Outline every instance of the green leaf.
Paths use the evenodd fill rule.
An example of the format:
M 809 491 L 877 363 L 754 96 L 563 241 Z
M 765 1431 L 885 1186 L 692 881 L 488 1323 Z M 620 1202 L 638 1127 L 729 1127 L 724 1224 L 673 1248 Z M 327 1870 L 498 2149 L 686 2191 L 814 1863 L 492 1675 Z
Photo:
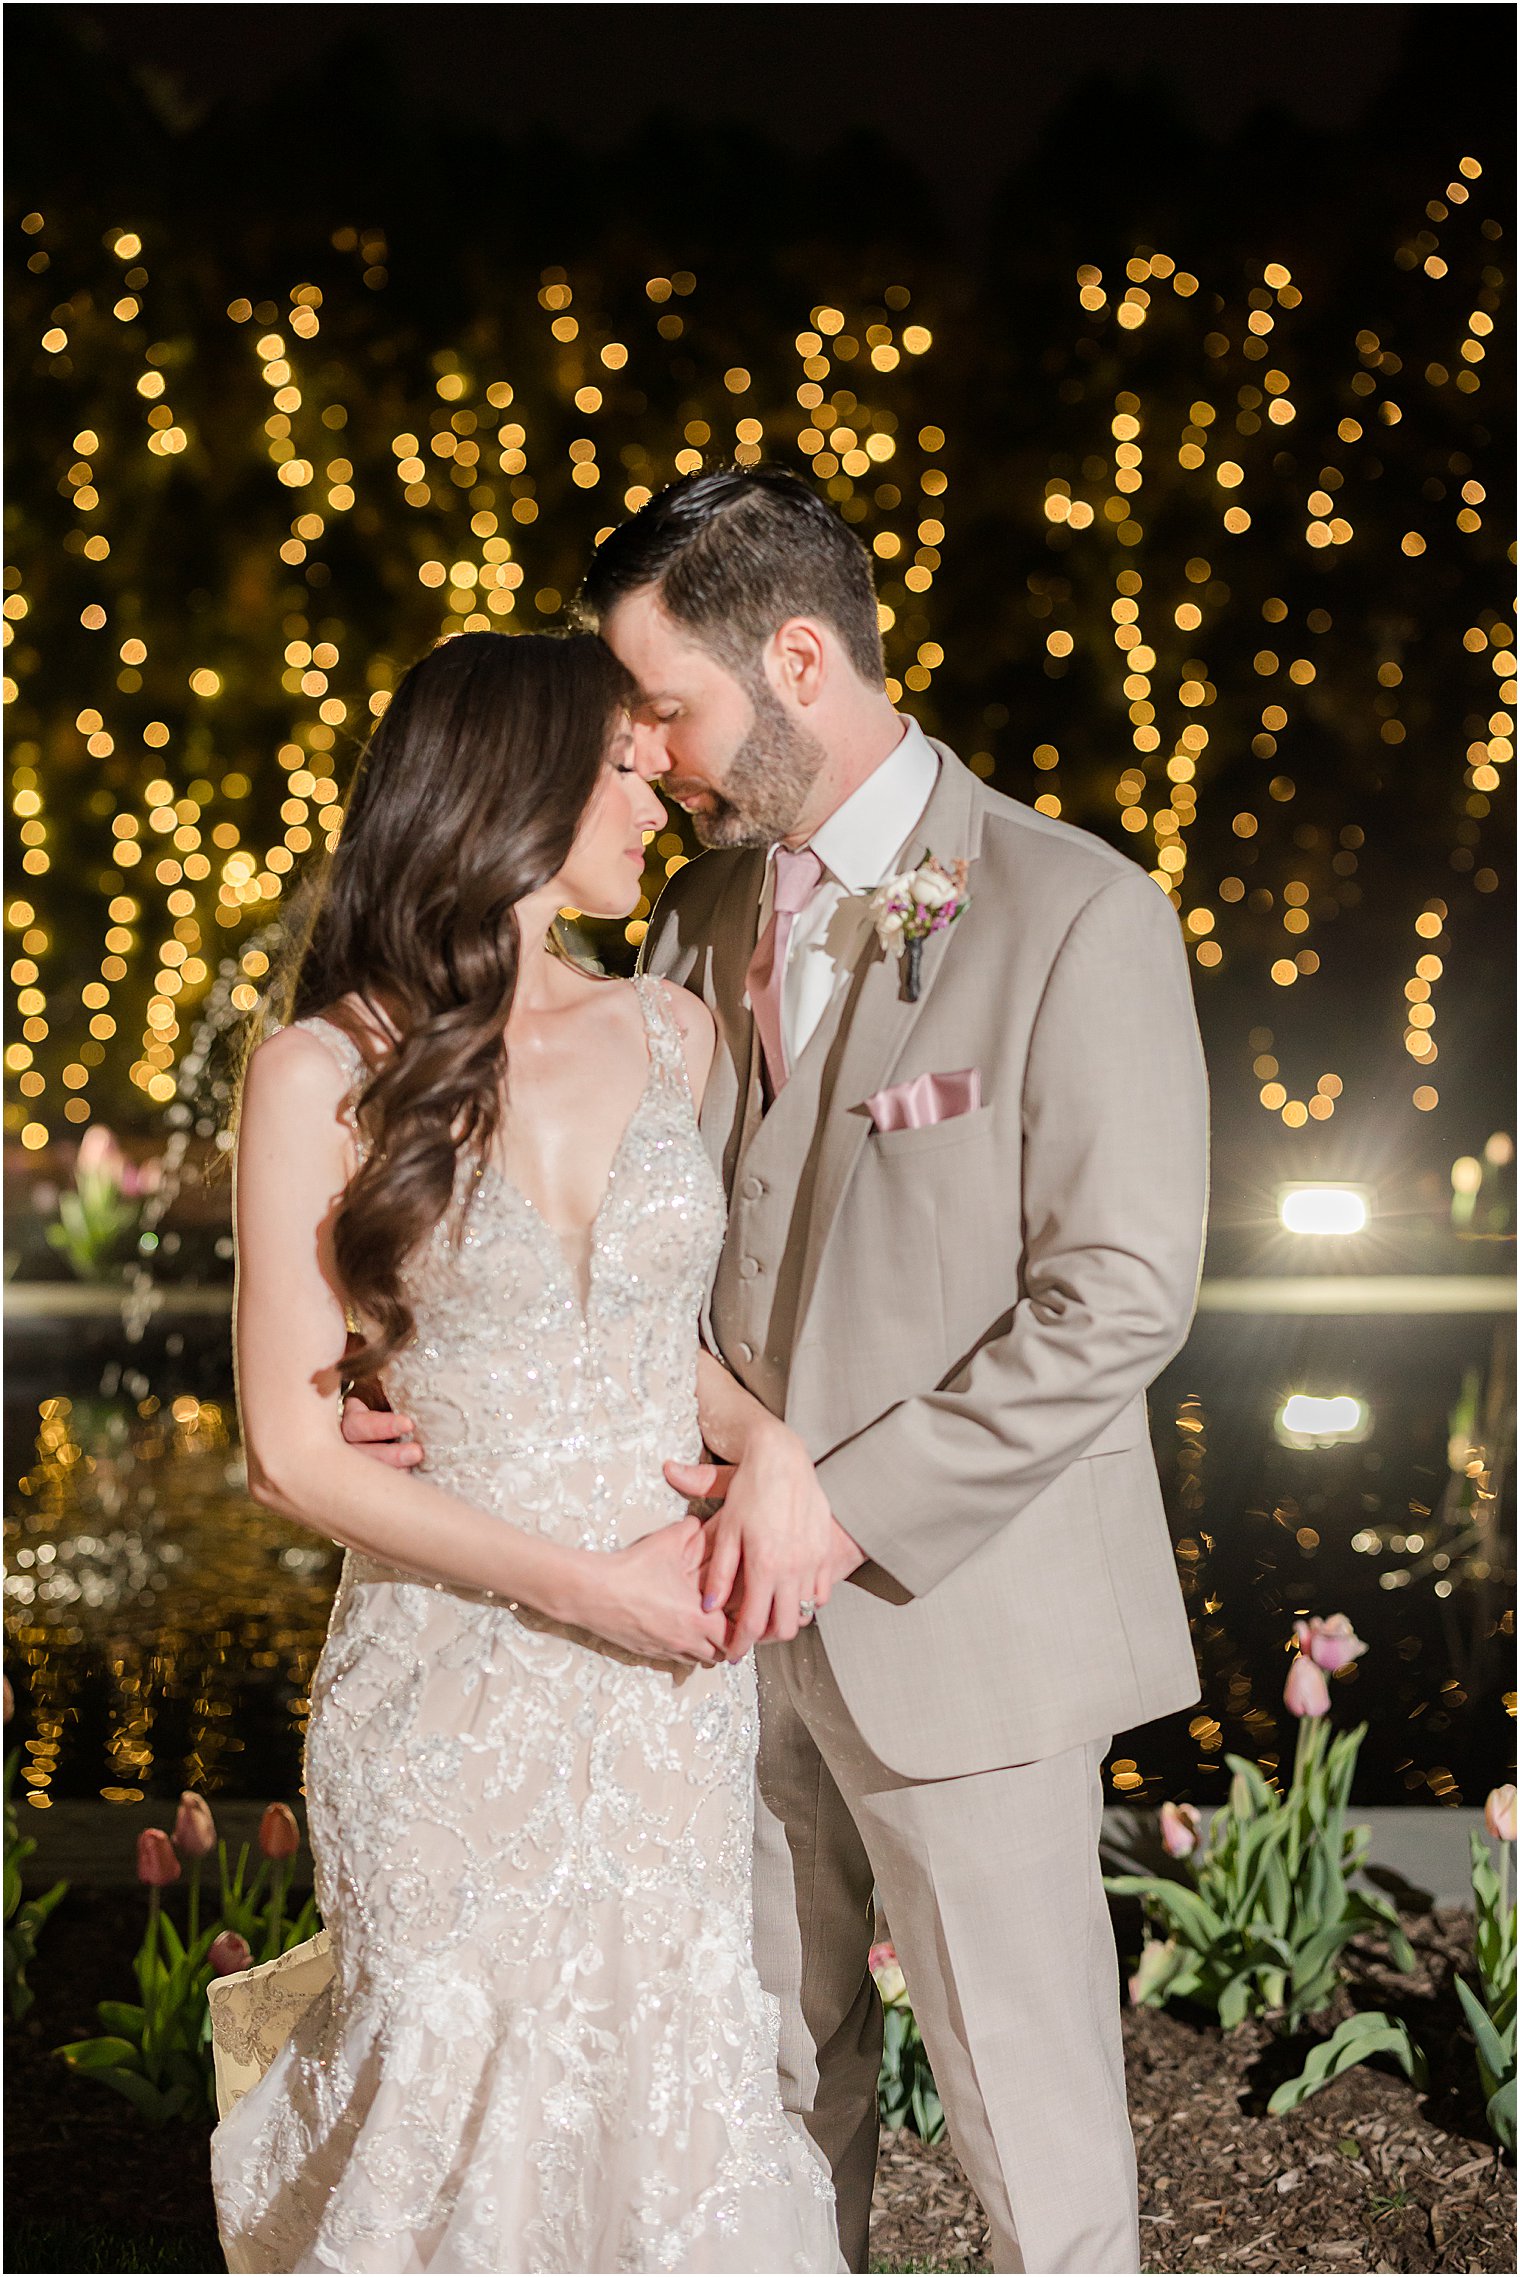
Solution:
M 122 2037 L 135 2044 L 140 2040 L 145 2020 L 145 2011 L 141 2006 L 117 2001 L 102 2001 L 97 2004 L 97 2012 L 101 2021 L 111 2033 Z
M 1236 1974 L 1224 1988 L 1218 2003 L 1218 2013 L 1221 2029 L 1231 2031 L 1242 2022 L 1251 2011 L 1254 1973 L 1253 1969 L 1244 1969 Z
M 120 2036 L 108 2035 L 67 2044 L 54 2051 L 77 2071 L 93 2072 L 115 2066 L 134 2067 L 140 2064 L 139 2049 L 130 2041 Z
M 183 2088 L 177 2088 L 165 2093 L 137 2074 L 124 2070 L 112 2070 L 96 2075 L 105 2083 L 123 2095 L 150 2124 L 159 2125 L 178 2115 L 185 2108 L 186 2098 Z
M 1393 1902 L 1379 1894 L 1358 1890 L 1349 1897 L 1349 1905 L 1359 1918 L 1359 1925 L 1378 1926 L 1386 1931 L 1390 1955 L 1396 1967 L 1405 1973 L 1412 1973 L 1417 1965 L 1416 1957 Z
M 1415 2085 L 1424 2085 L 1426 2074 L 1425 2059 L 1402 2020 L 1377 2012 L 1354 2015 L 1344 2021 L 1334 2034 L 1311 2051 L 1301 2074 L 1277 2087 L 1269 2101 L 1268 2111 L 1277 2116 L 1294 2109 L 1317 2090 L 1347 2070 L 1375 2055 L 1392 2055 Z
M 1485 2068 L 1490 2081 L 1497 2083 L 1502 2082 L 1507 2072 L 1513 2072 L 1515 2058 L 1513 2029 L 1508 2037 L 1508 2044 L 1472 1990 L 1462 1978 L 1456 1977 L 1456 1989 L 1477 2043 L 1480 2066 Z
M 1490 2126 L 1497 2140 L 1513 2153 L 1516 2147 L 1516 2080 L 1512 2074 L 1490 2096 L 1487 2106 L 1487 2115 Z
M 50 1890 L 38 1897 L 27 1901 L 21 1910 L 21 1917 L 35 1933 L 45 1922 L 66 1895 L 70 1886 L 67 1880 L 59 1880 Z
M 1162 1877 L 1117 1877 L 1109 1886 L 1118 1894 L 1139 1894 L 1171 1923 L 1176 1932 L 1201 1949 L 1206 1949 L 1224 1935 L 1225 1925 L 1221 1918 L 1197 1891 L 1181 1882 Z

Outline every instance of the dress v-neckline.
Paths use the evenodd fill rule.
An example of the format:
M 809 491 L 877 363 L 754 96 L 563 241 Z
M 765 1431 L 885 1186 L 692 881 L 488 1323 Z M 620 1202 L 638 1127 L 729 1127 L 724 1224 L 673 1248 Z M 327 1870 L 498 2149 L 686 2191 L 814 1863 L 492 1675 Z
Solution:
M 635 1131 L 652 1096 L 659 1071 L 654 1034 L 643 995 L 636 986 L 643 1020 L 647 1059 L 645 1076 L 637 1099 L 623 1127 L 604 1176 L 602 1196 L 592 1220 L 584 1227 L 559 1229 L 493 1155 L 477 1167 L 477 1183 L 489 1174 L 519 1203 L 531 1224 L 541 1231 L 553 1251 L 561 1275 L 577 1303 L 583 1326 L 589 1323 L 600 1231 L 617 1186 L 618 1172 Z M 584 1244 L 585 1284 L 582 1296 L 569 1243 Z

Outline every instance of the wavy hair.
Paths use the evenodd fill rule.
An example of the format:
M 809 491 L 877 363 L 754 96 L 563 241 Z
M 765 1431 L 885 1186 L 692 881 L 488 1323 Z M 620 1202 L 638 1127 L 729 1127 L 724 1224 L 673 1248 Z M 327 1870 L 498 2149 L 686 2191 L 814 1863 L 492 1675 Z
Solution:
M 505 1034 L 521 963 L 516 905 L 562 868 L 597 783 L 617 713 L 634 699 L 632 681 L 609 649 L 593 635 L 516 635 L 477 631 L 449 638 L 407 671 L 360 757 L 336 850 L 316 888 L 285 1011 L 293 1019 L 320 1013 L 353 1037 L 369 1067 L 355 1106 L 364 1159 L 343 1194 L 333 1228 L 340 1283 L 365 1340 L 343 1363 L 349 1378 L 376 1373 L 411 1341 L 416 1326 L 402 1286 L 403 1265 L 451 1207 L 461 1158 L 487 1159 L 499 1122 L 507 1080 Z

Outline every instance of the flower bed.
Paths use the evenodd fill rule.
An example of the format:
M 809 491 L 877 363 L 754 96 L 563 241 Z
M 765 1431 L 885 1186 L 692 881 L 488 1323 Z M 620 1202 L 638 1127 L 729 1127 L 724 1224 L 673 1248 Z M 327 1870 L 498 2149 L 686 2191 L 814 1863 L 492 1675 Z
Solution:
M 1130 2009 L 1124 2019 L 1132 2115 L 1139 2157 L 1146 2270 L 1506 2271 L 1513 2268 L 1514 2171 L 1489 2140 L 1452 1972 L 1472 1950 L 1470 1917 L 1447 1910 L 1407 1924 L 1417 1963 L 1413 1976 L 1397 1977 L 1363 1939 L 1350 1952 L 1351 1999 L 1410 2015 L 1431 2059 L 1432 2089 L 1425 2095 L 1376 2064 L 1360 2066 L 1282 2118 L 1263 2111 L 1279 2065 L 1303 2055 L 1252 2021 L 1226 2036 L 1188 2010 Z M 64 2066 L 50 2050 L 95 2029 L 95 2002 L 119 1992 L 141 1935 L 142 1907 L 135 1892 L 72 1889 L 50 1921 L 32 1974 L 37 2003 L 22 2025 L 7 2027 L 6 2269 L 218 2269 L 203 2118 L 148 2131 L 130 2105 Z M 873 2261 L 880 2269 L 983 2269 L 981 2213 L 947 2143 L 928 2147 L 907 2131 L 884 2138 L 873 2225 Z M 88 2209 L 74 2218 L 82 2180 Z
M 1349 1956 L 1350 2004 L 1389 2006 L 1414 2019 L 1431 2060 L 1432 2088 L 1424 2096 L 1394 2071 L 1372 2063 L 1350 2071 L 1289 2114 L 1274 2118 L 1264 2109 L 1272 2087 L 1301 2063 L 1306 2042 L 1288 2043 L 1254 2020 L 1225 2035 L 1193 2010 L 1132 2008 L 1123 2017 L 1128 2089 L 1139 2164 L 1143 2266 L 1146 2271 L 1509 2271 L 1514 2268 L 1515 2173 L 1491 2140 L 1453 1980 L 1457 1967 L 1470 1967 L 1472 1917 L 1455 1908 L 1407 1922 L 1416 1967 L 1398 1976 L 1379 1959 L 1372 1939 L 1358 1939 Z M 928 2146 L 906 2131 L 884 2142 L 872 2230 L 873 2262 L 883 2269 L 986 2270 L 980 2209 L 947 2143 Z

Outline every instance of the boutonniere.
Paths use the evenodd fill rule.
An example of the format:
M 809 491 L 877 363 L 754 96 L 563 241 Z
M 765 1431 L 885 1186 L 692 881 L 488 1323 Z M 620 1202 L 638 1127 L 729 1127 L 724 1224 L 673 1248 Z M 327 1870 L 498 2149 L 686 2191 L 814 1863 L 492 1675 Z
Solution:
M 920 993 L 923 944 L 931 935 L 947 929 L 970 903 L 966 887 L 969 863 L 961 858 L 948 868 L 927 851 L 918 867 L 887 880 L 871 897 L 870 910 L 878 939 L 886 952 L 901 947 L 905 953 L 906 1000 L 917 1001 Z

